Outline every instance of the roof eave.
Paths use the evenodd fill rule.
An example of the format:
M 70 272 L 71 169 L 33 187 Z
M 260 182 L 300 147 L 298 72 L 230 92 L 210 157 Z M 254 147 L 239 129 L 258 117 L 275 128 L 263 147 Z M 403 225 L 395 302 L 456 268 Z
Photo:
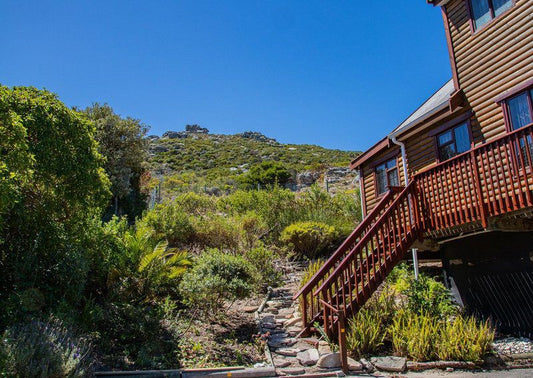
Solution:
M 432 5 L 435 6 L 441 6 L 445 5 L 450 1 L 448 0 L 427 0 L 427 3 Z
M 447 108 L 449 109 L 449 105 L 448 101 L 446 101 L 434 108 L 430 111 L 425 113 L 398 130 L 396 130 L 389 134 L 388 137 L 390 139 L 399 137 L 402 134 L 404 134 L 416 126 L 422 123 L 431 117 L 435 114 Z
M 364 163 L 383 150 L 389 147 L 389 138 L 385 137 L 363 153 L 351 162 L 350 167 L 351 170 L 361 167 Z

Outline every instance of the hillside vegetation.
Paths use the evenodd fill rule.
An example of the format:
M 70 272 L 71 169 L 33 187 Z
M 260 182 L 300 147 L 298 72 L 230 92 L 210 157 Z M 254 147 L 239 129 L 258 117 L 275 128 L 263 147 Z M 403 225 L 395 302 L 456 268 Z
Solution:
M 150 136 L 149 157 L 149 168 L 158 177 L 165 176 L 176 184 L 186 185 L 188 190 L 193 183 L 199 186 L 216 186 L 222 189 L 237 186 L 239 176 L 247 173 L 251 167 L 266 161 L 280 162 L 291 174 L 290 182 L 296 182 L 297 174 L 303 172 L 322 172 L 329 167 L 347 167 L 352 159 L 361 152 L 328 149 L 314 145 L 282 144 L 257 132 L 248 132 L 231 135 L 209 134 L 207 129 L 194 125 L 188 125 L 185 132 L 166 132 L 162 138 Z

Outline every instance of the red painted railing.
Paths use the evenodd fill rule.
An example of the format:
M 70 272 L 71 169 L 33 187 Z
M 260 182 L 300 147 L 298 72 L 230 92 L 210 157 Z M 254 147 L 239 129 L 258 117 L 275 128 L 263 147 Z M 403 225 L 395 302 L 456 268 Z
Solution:
M 458 226 L 480 222 L 483 227 L 487 227 L 489 218 L 533 206 L 533 125 L 505 135 L 428 169 L 414 176 L 409 185 L 398 194 L 398 189 L 389 192 L 376 207 L 325 264 L 294 297 L 301 297 L 304 331 L 311 331 L 314 322 L 319 321 L 331 336 L 339 318 L 339 310 L 347 317 L 353 316 L 369 298 L 392 269 L 403 257 L 414 241 L 427 232 L 448 229 Z
M 301 301 L 302 315 L 305 326 L 305 331 L 309 331 L 315 321 L 319 320 L 322 314 L 322 306 L 318 297 L 312 294 L 321 286 L 324 281 L 336 268 L 350 252 L 364 235 L 368 232 L 383 213 L 392 202 L 396 196 L 404 188 L 396 187 L 391 187 L 381 200 L 326 262 L 300 290 L 293 298 L 301 297 Z
M 484 144 L 445 162 L 439 164 L 413 177 L 420 194 L 420 203 L 416 204 L 421 210 L 422 229 L 429 231 L 437 231 L 479 221 L 483 227 L 487 227 L 489 218 L 533 206 L 532 187 L 533 183 L 532 166 L 533 146 L 531 142 L 533 138 L 533 125 L 509 133 L 489 143 Z

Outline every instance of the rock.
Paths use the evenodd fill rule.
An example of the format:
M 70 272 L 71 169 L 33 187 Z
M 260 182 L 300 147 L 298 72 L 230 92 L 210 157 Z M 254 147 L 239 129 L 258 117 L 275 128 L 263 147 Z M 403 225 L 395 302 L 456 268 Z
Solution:
M 276 142 L 276 140 L 271 138 L 266 137 L 266 136 L 259 132 L 258 132 L 247 131 L 236 135 L 244 138 L 251 139 L 259 141 L 270 142 Z
M 332 353 L 332 351 L 328 343 L 324 341 L 319 341 L 318 348 L 318 350 L 321 356 L 324 355 Z
M 258 306 L 247 306 L 243 308 L 243 311 L 247 313 L 251 313 L 255 312 L 258 308 Z
M 185 130 L 186 132 L 191 133 L 208 134 L 209 132 L 210 131 L 206 128 L 200 127 L 199 125 L 193 124 L 195 125 L 186 125 Z
M 169 150 L 166 146 L 160 145 L 152 145 L 154 146 L 150 146 L 150 151 L 156 153 L 160 153 L 169 151 Z
M 280 348 L 276 350 L 275 353 L 283 356 L 294 357 L 301 351 L 300 349 L 292 348 Z
M 280 372 L 284 375 L 294 376 L 295 375 L 301 375 L 305 374 L 305 369 L 301 368 L 284 368 L 286 369 L 281 369 Z
M 162 138 L 175 139 L 179 139 L 188 137 L 187 136 L 186 132 L 166 131 L 162 136 Z
M 281 308 L 283 309 L 279 309 L 278 314 L 280 316 L 286 316 L 290 315 L 292 317 L 293 312 L 294 314 L 294 309 L 290 308 Z
M 299 318 L 292 318 L 288 320 L 285 321 L 284 324 L 285 327 L 289 327 L 295 325 L 300 322 L 302 321 L 302 319 L 298 317 Z
M 369 373 L 373 373 L 375 370 L 375 368 L 373 364 L 369 361 L 363 358 L 361 358 L 360 362 L 362 365 L 364 370 L 368 372 Z
M 285 359 L 274 359 L 273 362 L 275 367 L 278 368 L 284 368 L 291 365 L 291 363 L 289 360 Z
M 301 331 L 301 328 L 299 327 L 288 327 L 287 329 L 286 327 L 286 332 L 292 337 L 294 337 L 298 335 Z
M 317 363 L 317 367 L 324 369 L 328 369 L 339 368 L 341 367 L 341 361 L 340 354 L 337 352 L 333 353 L 327 354 L 320 357 Z M 348 364 L 349 370 L 354 371 L 362 371 L 364 366 L 360 363 L 351 358 L 348 358 Z
M 401 372 L 405 371 L 406 367 L 406 357 L 385 356 L 387 357 L 372 357 L 371 360 L 372 364 L 379 370 L 390 372 Z
M 302 172 L 297 175 L 296 180 L 298 185 L 304 185 L 309 186 L 315 183 L 318 178 L 319 178 L 320 174 L 316 172 L 306 171 Z
M 280 327 L 280 325 L 275 323 L 265 322 L 261 324 L 263 328 L 268 329 L 274 329 Z
M 283 303 L 281 301 L 273 300 L 269 300 L 271 301 L 267 301 L 266 304 L 267 307 L 273 307 L 278 309 L 282 307 L 283 307 Z
M 309 349 L 305 351 L 298 353 L 296 357 L 299 361 L 301 365 L 306 366 L 310 366 L 315 365 L 320 357 L 318 350 L 313 348 L 314 349 Z

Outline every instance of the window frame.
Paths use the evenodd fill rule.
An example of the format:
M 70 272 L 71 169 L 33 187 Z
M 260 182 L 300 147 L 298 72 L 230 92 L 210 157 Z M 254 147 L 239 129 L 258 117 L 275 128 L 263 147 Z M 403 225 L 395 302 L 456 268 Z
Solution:
M 401 185 L 400 178 L 400 173 L 398 160 L 399 154 L 398 152 L 394 152 L 393 154 L 389 154 L 374 163 L 372 167 L 374 179 L 374 185 L 376 197 L 377 198 L 381 197 L 386 194 L 391 186 L 389 180 L 389 172 L 395 170 L 397 171 L 398 184 Z M 383 192 L 379 193 L 378 190 L 379 189 L 378 182 L 377 167 L 383 165 L 387 166 L 385 165 L 394 159 L 395 163 L 394 168 L 388 168 L 390 169 L 385 168 L 386 187 L 387 189 Z
M 526 93 L 528 99 L 528 103 L 530 115 L 531 119 L 533 120 L 533 95 L 532 93 L 533 89 L 533 85 L 530 86 L 520 91 L 512 94 L 507 97 L 501 101 L 501 105 L 503 110 L 504 117 L 506 130 L 507 132 L 511 132 L 519 129 L 513 129 L 512 119 L 510 114 L 509 101 Z M 519 128 L 524 128 L 532 125 L 533 121 L 532 122 Z
M 474 146 L 474 141 L 472 131 L 471 122 L 472 112 L 467 112 L 461 116 L 450 121 L 436 128 L 429 133 L 429 137 L 433 137 L 434 141 L 434 147 L 436 159 L 437 163 L 439 163 L 453 159 L 457 156 L 467 152 L 471 150 Z M 463 152 L 459 153 L 448 159 L 443 160 L 440 155 L 439 144 L 438 140 L 439 136 L 463 124 L 466 124 L 467 128 L 470 145 L 469 149 Z M 456 143 L 455 133 L 452 131 L 452 141 L 446 144 Z
M 530 79 L 503 93 L 494 100 L 500 104 L 503 112 L 505 128 L 507 133 L 510 133 L 517 130 L 533 126 L 533 79 Z M 527 95 L 530 114 L 532 122 L 517 129 L 513 129 L 512 119 L 511 117 L 509 105 L 509 100 L 513 99 L 524 94 L 525 93 Z M 512 167 L 515 177 L 524 169 L 521 165 L 520 160 L 515 158 Z M 521 146 L 519 144 L 515 146 L 514 156 L 518 155 L 521 150 Z M 531 173 L 531 165 L 526 165 L 525 167 L 527 173 Z
M 503 16 L 513 9 L 516 4 L 517 0 L 511 0 L 511 7 L 498 16 L 495 16 L 494 8 L 493 4 L 493 0 L 487 0 L 489 4 L 489 9 L 491 18 L 485 24 L 478 28 L 476 28 L 473 9 L 472 4 L 472 0 L 465 0 L 470 23 L 471 33 L 475 34 L 480 31 L 483 30 L 495 20 Z

